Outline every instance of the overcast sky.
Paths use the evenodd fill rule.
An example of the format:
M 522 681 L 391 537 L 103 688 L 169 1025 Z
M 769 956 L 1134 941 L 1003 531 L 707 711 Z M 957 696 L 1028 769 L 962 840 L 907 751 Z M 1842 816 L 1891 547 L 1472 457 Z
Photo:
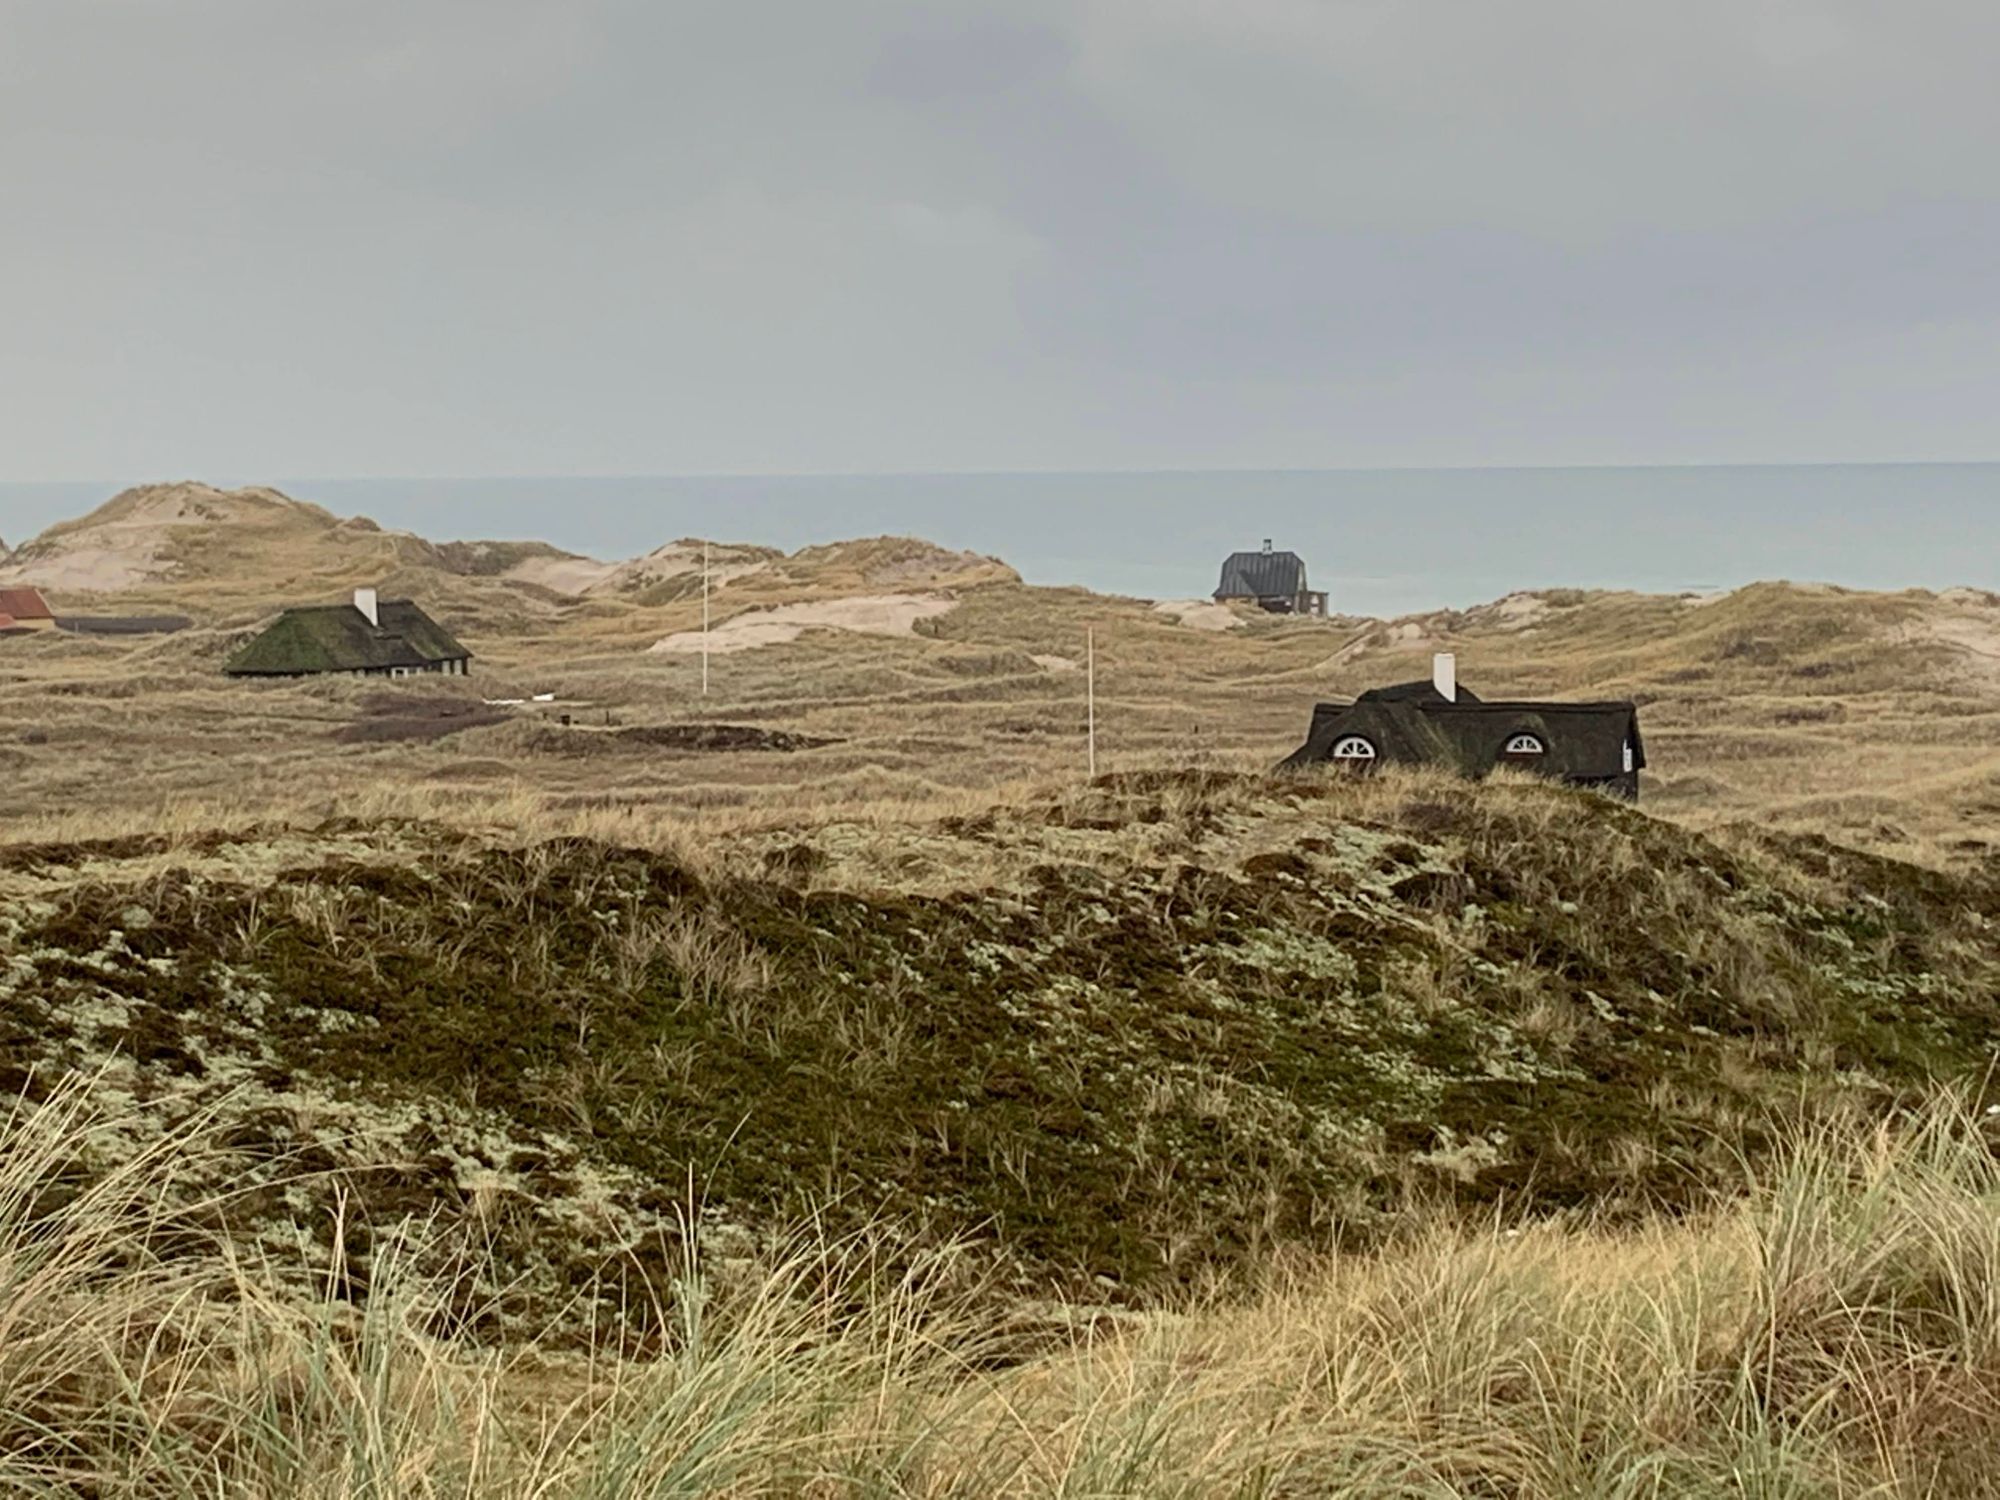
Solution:
M 0 0 L 0 477 L 781 472 L 1989 458 L 2000 456 L 2000 7 L 1991 0 L 697 0 Z

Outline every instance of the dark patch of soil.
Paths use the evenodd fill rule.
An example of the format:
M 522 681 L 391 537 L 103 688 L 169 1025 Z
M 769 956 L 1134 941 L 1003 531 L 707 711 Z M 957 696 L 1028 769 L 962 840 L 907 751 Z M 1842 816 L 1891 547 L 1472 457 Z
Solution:
M 644 725 L 608 730 L 585 728 L 541 730 L 533 739 L 533 748 L 553 753 L 581 755 L 617 750 L 657 749 L 690 753 L 737 752 L 741 751 L 790 753 L 838 744 L 840 740 L 754 726 L 721 724 Z
M 371 695 L 361 703 L 356 719 L 332 733 L 338 743 L 429 742 L 470 729 L 506 722 L 507 711 L 475 701 L 448 695 L 426 695 L 416 692 L 390 691 Z

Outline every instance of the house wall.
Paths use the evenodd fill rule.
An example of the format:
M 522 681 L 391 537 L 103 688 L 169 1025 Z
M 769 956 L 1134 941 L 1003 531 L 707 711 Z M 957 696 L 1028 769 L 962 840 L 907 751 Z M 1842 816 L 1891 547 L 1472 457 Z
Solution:
M 1309 591 L 1293 596 L 1257 596 L 1216 594 L 1218 602 L 1242 602 L 1253 603 L 1267 612 L 1278 614 L 1292 614 L 1304 616 L 1323 617 L 1326 612 L 1327 594 Z
M 469 658 L 450 660 L 419 666 L 397 668 L 391 667 L 347 669 L 285 673 L 249 674 L 255 677 L 297 679 L 313 676 L 345 676 L 355 678 L 373 678 L 420 675 L 469 675 Z
M 451 659 L 417 666 L 369 669 L 359 675 L 369 675 L 399 677 L 421 675 L 467 675 L 467 661 L 459 659 Z

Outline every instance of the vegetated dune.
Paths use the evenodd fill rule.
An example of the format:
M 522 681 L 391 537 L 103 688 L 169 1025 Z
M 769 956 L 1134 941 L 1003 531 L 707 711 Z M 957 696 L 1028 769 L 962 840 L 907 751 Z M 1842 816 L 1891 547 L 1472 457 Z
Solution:
M 187 615 L 196 628 L 159 640 L 8 639 L 0 704 L 18 730 L 0 730 L 0 814 L 111 811 L 249 798 L 282 811 L 303 787 L 343 802 L 418 782 L 477 797 L 499 792 L 505 753 L 391 760 L 357 727 L 339 754 L 325 746 L 355 710 L 320 686 L 227 687 L 218 675 L 231 650 L 287 604 L 339 600 L 360 583 L 416 598 L 472 649 L 484 698 L 552 692 L 628 726 L 724 718 L 841 742 L 796 784 L 749 758 L 718 757 L 698 783 L 671 767 L 624 766 L 616 787 L 558 766 L 535 782 L 534 793 L 555 806 L 612 798 L 665 820 L 732 809 L 778 817 L 869 805 L 947 806 L 1020 782 L 1071 774 L 1085 760 L 1086 684 L 1062 667 L 1097 642 L 1100 766 L 1269 766 L 1300 744 L 1314 702 L 1428 675 L 1433 651 L 1456 651 L 1463 683 L 1489 697 L 1636 698 L 1649 747 L 1646 807 L 1700 828 L 1746 817 L 1948 867 L 2000 847 L 2000 603 L 1978 590 L 1881 594 L 1765 583 L 1712 599 L 1548 589 L 1392 621 L 1285 618 L 1193 601 L 1164 605 L 1026 585 L 1003 562 L 909 538 L 871 538 L 796 551 L 682 539 L 629 564 L 599 563 L 535 542 L 432 542 L 263 491 L 176 485 L 135 490 L 22 546 L 3 576 L 49 587 L 58 612 Z M 706 684 L 693 660 L 703 617 L 700 551 L 710 558 L 711 668 Z M 50 586 L 49 576 L 128 582 L 110 594 Z
M 148 485 L 125 491 L 82 518 L 56 524 L 17 550 L 0 569 L 0 580 L 81 593 L 116 592 L 173 578 L 185 565 L 176 548 L 186 532 L 211 528 L 256 533 L 260 540 L 276 545 L 337 526 L 336 518 L 324 510 L 264 488 L 223 491 L 200 483 Z
M 779 549 L 730 544 L 715 544 L 696 539 L 682 539 L 664 545 L 643 556 L 608 567 L 605 573 L 579 592 L 590 594 L 627 595 L 667 599 L 696 591 L 705 577 L 711 590 L 726 587 L 731 581 L 766 570 L 785 555 Z
M 360 583 L 377 583 L 455 601 L 468 596 L 464 584 L 512 585 L 563 598 L 661 605 L 700 595 L 704 574 L 711 590 L 767 573 L 765 595 L 777 599 L 951 588 L 1021 580 L 999 560 L 945 549 L 917 539 L 885 537 L 808 547 L 789 555 L 776 548 L 684 538 L 627 561 L 607 563 L 534 541 L 431 541 L 411 533 L 384 529 L 366 518 L 340 518 L 319 506 L 261 487 L 230 490 L 184 482 L 142 486 L 123 492 L 82 517 L 57 524 L 0 560 L 0 582 L 25 583 L 66 595 L 185 594 L 196 607 L 260 598 L 270 607 L 317 598 Z
M 0 581 L 30 584 L 59 596 L 142 596 L 180 600 L 205 616 L 246 604 L 272 609 L 288 603 L 312 602 L 363 582 L 438 587 L 456 580 L 498 579 L 516 571 L 586 562 L 539 542 L 431 542 L 407 532 L 385 530 L 366 518 L 340 518 L 321 507 L 262 487 L 228 490 L 186 482 L 143 486 L 123 492 L 83 517 L 57 524 L 22 546 L 0 568 Z
M 1711 840 L 1605 800 L 1520 782 L 1473 787 L 1432 777 L 1279 779 L 1183 773 L 1125 777 L 936 824 L 832 824 L 708 842 L 702 864 L 586 838 L 496 842 L 406 820 L 23 848 L 0 860 L 0 927 L 7 939 L 0 1083 L 34 1094 L 66 1072 L 146 1104 L 151 1131 L 212 1105 L 230 1146 L 183 1187 L 232 1191 L 231 1221 L 250 1237 L 305 1235 L 328 1265 L 331 1225 L 344 1222 L 351 1277 L 409 1214 L 437 1217 L 428 1255 L 490 1245 L 500 1281 L 466 1292 L 501 1332 L 608 1320 L 647 1301 L 631 1277 L 670 1279 L 689 1204 L 713 1256 L 751 1258 L 808 1216 L 832 1231 L 891 1225 L 890 1262 L 956 1241 L 1000 1310 L 1047 1298 L 1136 1307 L 1254 1269 L 1276 1252 L 1374 1240 L 1421 1200 L 1610 1216 L 1709 1203 L 1734 1190 L 1780 1119 L 1878 1112 L 1954 1079 L 1979 1083 L 2000 1043 L 1996 884 L 1862 857 L 1820 841 L 1747 832 Z M 146 1148 L 145 1133 L 102 1142 L 103 1166 Z M 302 1157 L 340 1170 L 302 1187 Z

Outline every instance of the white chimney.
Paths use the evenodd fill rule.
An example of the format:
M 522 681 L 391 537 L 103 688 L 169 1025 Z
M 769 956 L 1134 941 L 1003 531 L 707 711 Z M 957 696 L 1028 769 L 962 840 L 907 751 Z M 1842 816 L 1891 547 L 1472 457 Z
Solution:
M 1454 653 L 1436 653 L 1434 657 L 1434 684 L 1437 691 L 1447 702 L 1455 702 L 1457 694 L 1456 659 Z
M 355 589 L 353 597 L 354 607 L 364 615 L 372 626 L 379 626 L 378 597 L 376 588 L 371 587 Z

